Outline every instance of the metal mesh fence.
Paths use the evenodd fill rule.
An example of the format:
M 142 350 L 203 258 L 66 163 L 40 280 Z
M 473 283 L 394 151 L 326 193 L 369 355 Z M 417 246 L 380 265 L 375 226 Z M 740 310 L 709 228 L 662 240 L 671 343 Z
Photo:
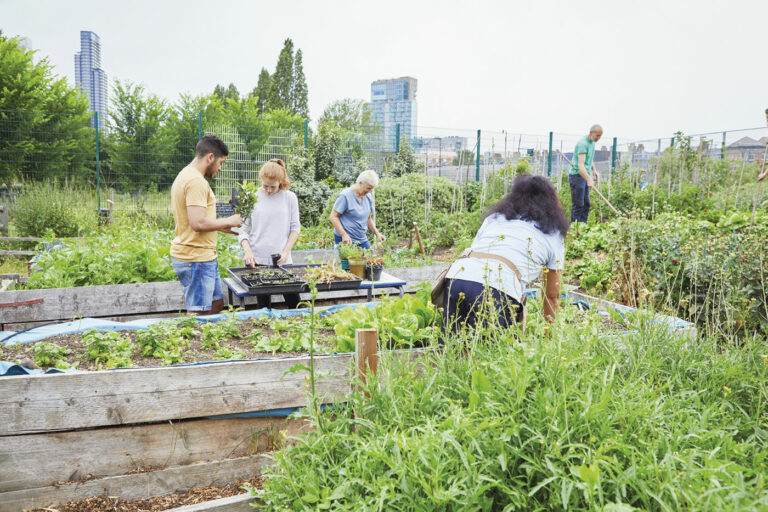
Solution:
M 63 182 L 93 192 L 95 207 L 167 212 L 170 205 L 168 190 L 178 172 L 193 159 L 195 144 L 202 135 L 213 134 L 225 141 L 230 149 L 229 158 L 212 185 L 219 201 L 226 201 L 239 180 L 256 180 L 262 164 L 272 158 L 280 158 L 288 164 L 290 174 L 296 158 L 308 158 L 314 168 L 327 167 L 332 178 L 341 184 L 350 183 L 361 170 L 371 168 L 385 176 L 392 175 L 399 153 L 406 145 L 420 170 L 428 176 L 442 176 L 460 184 L 483 180 L 503 167 L 525 160 L 532 173 L 550 177 L 559 187 L 572 159 L 574 146 L 583 135 L 558 133 L 530 134 L 501 130 L 453 129 L 430 127 L 417 127 L 415 136 L 392 141 L 391 131 L 378 126 L 324 127 L 313 130 L 305 120 L 276 120 L 257 117 L 207 116 L 202 113 L 192 117 L 170 115 L 166 118 L 139 122 L 132 126 L 99 123 L 103 128 L 95 131 L 89 117 L 34 112 L 0 111 L 0 188 L 18 188 L 29 182 Z M 670 136 L 640 140 L 620 138 L 608 132 L 597 144 L 594 164 L 603 177 L 618 173 L 636 177 L 638 182 L 656 179 L 665 157 L 685 146 L 687 154 L 699 159 L 734 161 L 733 167 L 762 160 L 768 127 L 689 135 L 683 142 Z

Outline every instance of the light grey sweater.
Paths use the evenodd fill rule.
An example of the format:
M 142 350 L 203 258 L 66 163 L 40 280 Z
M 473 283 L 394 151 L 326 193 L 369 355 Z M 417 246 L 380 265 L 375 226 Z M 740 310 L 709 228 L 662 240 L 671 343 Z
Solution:
M 262 188 L 257 191 L 258 200 L 250 217 L 244 222 L 244 230 L 238 237 L 238 242 L 247 239 L 258 264 L 271 264 L 271 255 L 275 253 L 281 253 L 287 242 L 289 234 L 293 232 L 299 233 L 301 229 L 297 196 L 289 190 L 281 190 L 270 196 Z M 292 264 L 290 255 L 285 263 Z

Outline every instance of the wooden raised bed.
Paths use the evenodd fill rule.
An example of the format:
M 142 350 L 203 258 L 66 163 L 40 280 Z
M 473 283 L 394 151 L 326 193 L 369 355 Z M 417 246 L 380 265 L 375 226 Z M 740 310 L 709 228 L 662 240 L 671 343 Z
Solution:
M 178 281 L 167 282 L 108 285 L 68 288 L 6 291 L 0 292 L 0 330 L 22 330 L 48 322 L 63 321 L 89 317 L 113 320 L 124 320 L 132 316 L 167 316 L 185 310 L 182 286 Z M 423 280 L 433 280 L 444 266 L 437 266 L 387 269 L 393 274 L 409 283 L 408 291 Z M 323 292 L 320 296 L 322 300 L 354 300 L 366 297 L 367 290 L 344 290 L 340 291 Z M 255 298 L 247 298 L 246 305 L 255 304 Z M 282 300 L 282 295 L 273 302 L 278 305 Z M 376 288 L 373 292 L 379 296 L 383 292 Z
M 220 363 L 190 366 L 6 377 L 0 379 L 0 461 L 0 512 L 13 512 L 100 495 L 117 495 L 124 499 L 144 498 L 195 487 L 221 485 L 260 474 L 261 468 L 270 461 L 263 453 L 281 445 L 285 430 L 289 436 L 308 428 L 304 422 L 277 417 L 209 418 L 215 416 L 299 407 L 305 405 L 305 372 L 287 373 L 294 364 L 309 364 L 309 357 L 287 359 Z M 325 403 L 343 400 L 348 392 L 353 356 L 348 354 L 315 358 L 317 372 L 325 375 L 316 383 Z

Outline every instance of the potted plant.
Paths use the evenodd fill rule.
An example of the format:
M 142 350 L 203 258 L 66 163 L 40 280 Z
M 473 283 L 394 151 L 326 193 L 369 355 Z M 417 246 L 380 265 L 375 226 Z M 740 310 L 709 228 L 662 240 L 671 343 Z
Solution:
M 337 246 L 341 263 L 342 270 L 350 270 L 350 265 L 349 260 L 359 260 L 363 259 L 363 249 L 358 244 L 352 243 L 342 243 Z
M 383 270 L 383 258 L 369 258 L 366 260 L 365 273 L 365 279 L 372 281 L 377 281 L 381 278 L 381 274 Z

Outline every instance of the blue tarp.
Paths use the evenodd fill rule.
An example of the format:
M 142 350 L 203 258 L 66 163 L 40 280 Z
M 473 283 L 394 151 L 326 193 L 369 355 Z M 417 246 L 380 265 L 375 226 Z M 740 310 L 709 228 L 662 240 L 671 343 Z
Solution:
M 169 320 L 170 318 L 160 318 L 142 319 L 125 322 L 118 322 L 94 318 L 85 318 L 69 322 L 37 327 L 24 331 L 6 331 L 0 332 L 0 341 L 7 345 L 28 343 L 39 341 L 52 336 L 78 333 L 93 329 L 118 331 L 123 330 L 143 330 L 155 323 Z M 249 311 L 239 311 L 233 314 L 239 319 L 243 319 L 259 317 L 276 318 L 284 318 L 301 315 L 310 314 L 310 308 L 283 310 L 263 308 Z M 375 307 L 375 302 L 345 304 L 315 308 L 322 315 L 330 314 L 346 308 L 362 305 L 369 307 Z M 227 312 L 215 315 L 195 317 L 200 322 L 214 322 L 228 318 Z
M 52 336 L 78 333 L 93 329 L 118 331 L 123 330 L 145 330 L 152 324 L 173 319 L 169 318 L 162 318 L 140 319 L 127 322 L 120 322 L 91 318 L 86 318 L 69 322 L 37 327 L 24 331 L 6 331 L 0 332 L 0 341 L 7 345 L 23 344 L 39 341 Z M 308 308 L 283 310 L 264 308 L 259 310 L 241 311 L 233 313 L 237 318 L 242 319 L 262 317 L 271 318 L 285 318 L 309 314 L 312 310 Z M 64 370 L 50 369 L 45 372 L 41 370 L 29 369 L 13 363 L 0 361 L 0 376 L 27 375 L 49 373 L 75 372 L 80 371 L 70 369 Z M 362 306 L 371 308 L 375 306 L 376 302 L 345 304 L 315 308 L 321 316 L 334 313 L 346 308 Z M 199 322 L 214 322 L 228 318 L 228 314 L 223 313 L 215 315 L 196 317 Z M 216 364 L 228 361 L 214 361 L 177 365 L 173 366 L 185 366 L 205 364 Z M 118 371 L 121 369 L 112 369 Z

